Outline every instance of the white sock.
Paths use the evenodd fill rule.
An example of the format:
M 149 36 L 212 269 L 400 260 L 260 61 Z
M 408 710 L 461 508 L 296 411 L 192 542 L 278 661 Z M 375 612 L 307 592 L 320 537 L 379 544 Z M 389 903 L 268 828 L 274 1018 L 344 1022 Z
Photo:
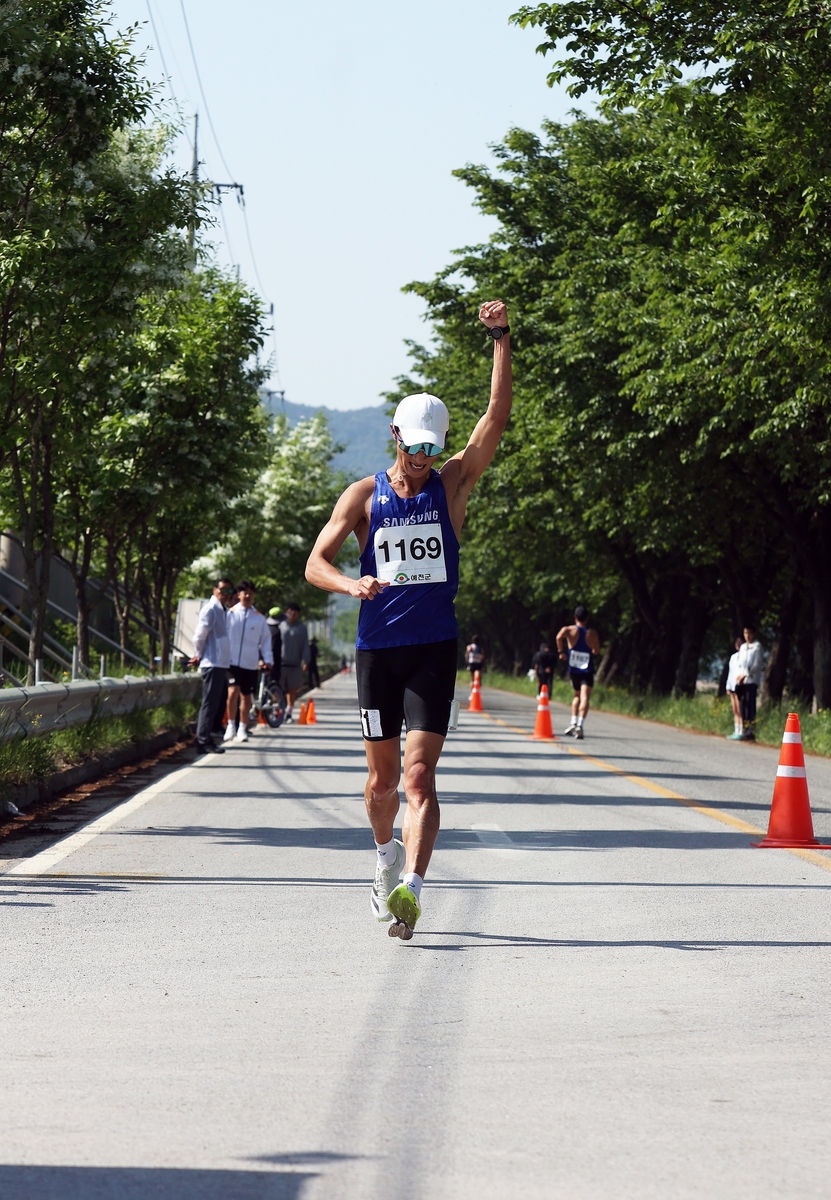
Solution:
M 582 727 L 584 723 L 584 719 L 581 715 L 576 718 L 576 724 L 578 728 Z
M 419 875 L 413 872 L 409 872 L 404 874 L 402 881 L 406 886 L 410 887 L 415 894 L 419 900 L 423 884 L 423 878 Z
M 379 861 L 383 867 L 389 867 L 394 864 L 396 856 L 396 846 L 394 836 L 388 843 L 384 844 L 375 843 Z
M 743 732 L 743 721 L 741 718 L 737 723 L 737 732 L 740 734 L 744 733 Z

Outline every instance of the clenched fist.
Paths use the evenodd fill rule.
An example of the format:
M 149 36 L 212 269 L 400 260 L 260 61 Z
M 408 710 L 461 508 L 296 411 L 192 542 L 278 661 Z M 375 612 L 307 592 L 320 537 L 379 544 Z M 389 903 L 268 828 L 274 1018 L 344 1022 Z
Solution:
M 503 328 L 508 325 L 508 313 L 506 304 L 500 300 L 483 303 L 479 311 L 479 319 L 488 328 L 499 326 Z
M 359 580 L 352 581 L 352 585 L 349 590 L 350 594 L 362 600 L 372 600 L 374 596 L 381 593 L 383 589 L 389 586 L 389 583 L 380 580 L 370 575 L 361 577 Z

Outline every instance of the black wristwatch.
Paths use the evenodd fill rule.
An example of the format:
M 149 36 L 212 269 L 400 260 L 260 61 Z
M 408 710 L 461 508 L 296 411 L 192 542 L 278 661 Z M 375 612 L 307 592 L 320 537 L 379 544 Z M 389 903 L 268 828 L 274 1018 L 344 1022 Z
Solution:
M 497 326 L 493 327 L 487 328 L 487 334 L 495 340 L 499 340 L 505 335 L 510 333 L 510 327 L 508 326 L 502 327 Z

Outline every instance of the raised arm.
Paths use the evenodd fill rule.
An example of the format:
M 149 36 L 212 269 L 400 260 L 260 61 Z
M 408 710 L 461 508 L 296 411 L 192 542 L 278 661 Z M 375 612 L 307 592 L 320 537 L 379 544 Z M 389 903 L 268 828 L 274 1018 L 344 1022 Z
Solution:
M 512 381 L 510 333 L 494 341 L 490 400 L 486 412 L 476 425 L 464 450 L 447 461 L 441 471 L 451 505 L 456 498 L 465 503 L 475 484 L 490 463 L 509 420 L 512 404 Z M 508 324 L 507 306 L 501 300 L 482 304 L 478 317 L 487 328 L 499 327 L 504 329 Z
M 329 520 L 320 533 L 307 562 L 305 576 L 308 581 L 322 590 L 351 595 L 361 599 L 371 599 L 389 585 L 371 576 L 366 576 L 356 580 L 346 576 L 333 565 L 334 560 L 350 533 L 355 532 L 360 542 L 368 529 L 366 509 L 374 487 L 374 480 L 369 478 L 350 485 L 337 501 Z

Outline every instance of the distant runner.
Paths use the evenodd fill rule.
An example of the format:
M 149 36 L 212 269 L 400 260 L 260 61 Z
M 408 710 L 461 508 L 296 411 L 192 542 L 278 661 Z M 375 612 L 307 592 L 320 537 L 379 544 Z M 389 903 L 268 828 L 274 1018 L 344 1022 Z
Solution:
M 439 828 L 439 808 L 435 787 L 436 767 L 447 732 L 454 693 L 458 650 L 458 631 L 453 603 L 458 585 L 459 539 L 471 490 L 492 459 L 511 413 L 512 393 L 508 316 L 504 302 L 483 303 L 478 314 L 495 344 L 490 403 L 464 448 L 437 471 L 432 468 L 444 449 L 450 414 L 441 399 L 425 393 L 404 398 L 396 409 L 391 428 L 397 447 L 396 461 L 389 469 L 350 485 L 338 501 L 309 558 L 305 577 L 321 589 L 361 598 L 356 657 L 359 709 L 369 772 L 364 798 L 377 849 L 376 877 L 371 890 L 371 909 L 378 922 L 392 921 L 388 934 L 409 941 L 421 913 L 420 894 Z M 361 579 L 350 579 L 331 564 L 351 532 L 355 532 L 361 551 Z M 400 730 L 406 720 L 403 779 L 407 805 L 403 825 L 403 844 L 394 838 L 401 774 Z
M 593 656 L 600 651 L 599 637 L 596 630 L 586 628 L 587 610 L 583 605 L 578 605 L 574 612 L 575 624 L 563 627 L 557 635 L 556 642 L 560 659 L 568 662 L 568 672 L 574 691 L 571 721 L 564 734 L 582 740 L 584 736 L 584 723 L 588 713 L 591 693 L 594 683 L 594 667 Z
M 470 635 L 470 642 L 465 649 L 465 655 L 466 665 L 473 681 L 476 671 L 482 671 L 485 658 L 484 650 L 481 644 L 479 634 L 474 633 Z

